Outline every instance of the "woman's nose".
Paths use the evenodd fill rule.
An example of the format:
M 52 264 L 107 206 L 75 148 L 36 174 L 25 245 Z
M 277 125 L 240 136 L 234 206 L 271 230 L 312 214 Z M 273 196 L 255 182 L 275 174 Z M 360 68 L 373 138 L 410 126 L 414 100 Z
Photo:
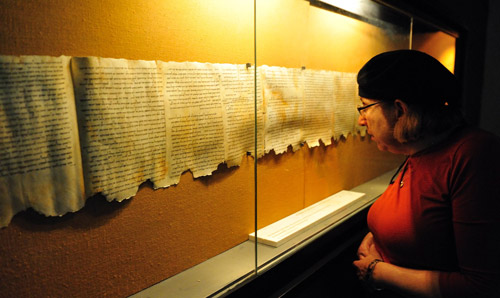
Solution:
M 366 126 L 366 119 L 363 115 L 359 115 L 358 120 L 358 125 L 362 126 Z

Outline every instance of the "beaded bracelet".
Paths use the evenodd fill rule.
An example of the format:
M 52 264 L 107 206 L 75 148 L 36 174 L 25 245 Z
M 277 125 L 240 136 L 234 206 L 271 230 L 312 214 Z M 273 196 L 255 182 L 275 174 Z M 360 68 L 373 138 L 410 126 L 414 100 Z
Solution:
M 379 259 L 375 259 L 368 265 L 366 273 L 363 280 L 368 281 L 372 279 L 372 274 L 375 267 L 379 262 L 383 262 L 383 260 Z

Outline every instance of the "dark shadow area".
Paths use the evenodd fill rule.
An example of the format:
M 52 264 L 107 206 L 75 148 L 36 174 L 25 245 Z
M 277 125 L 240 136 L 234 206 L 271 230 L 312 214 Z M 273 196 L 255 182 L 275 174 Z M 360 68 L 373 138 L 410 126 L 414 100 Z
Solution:
M 132 198 L 125 200 L 121 202 L 115 201 L 108 202 L 104 196 L 100 194 L 96 194 L 86 200 L 83 208 L 74 212 L 69 212 L 61 216 L 46 216 L 38 212 L 31 208 L 20 212 L 13 217 L 10 224 L 14 224 L 26 230 L 35 231 L 49 231 L 61 229 L 69 226 L 76 229 L 83 229 L 87 230 L 104 225 L 107 221 L 102 219 L 106 218 L 110 219 L 117 216 L 126 208 L 130 205 Z M 140 187 L 151 187 L 152 183 L 148 181 L 143 183 Z
M 370 293 L 363 283 L 357 279 L 355 269 L 352 264 L 356 257 L 356 253 L 359 243 L 356 242 L 331 261 L 326 264 L 321 268 L 301 283 L 297 285 L 292 289 L 281 297 L 290 298 L 312 297 L 319 298 L 325 297 L 346 298 L 370 297 Z
M 236 289 L 231 291 L 226 297 L 233 298 L 268 297 L 285 297 L 289 298 L 302 297 L 353 297 L 371 297 L 365 295 L 367 291 L 362 282 L 357 279 L 355 268 L 352 264 L 356 257 L 356 252 L 360 242 L 366 233 L 366 215 L 368 208 L 365 209 L 317 239 L 277 265 Z

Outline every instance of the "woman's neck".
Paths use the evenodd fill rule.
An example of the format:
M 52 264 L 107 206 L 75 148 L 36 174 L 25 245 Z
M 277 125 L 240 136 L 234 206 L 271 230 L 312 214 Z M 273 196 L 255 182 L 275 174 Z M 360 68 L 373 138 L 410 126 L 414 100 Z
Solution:
M 445 140 L 455 129 L 455 127 L 453 127 L 440 134 L 436 135 L 425 136 L 418 140 L 414 142 L 406 144 L 407 151 L 407 155 L 411 156 L 421 152 L 430 148 L 437 144 L 438 144 Z

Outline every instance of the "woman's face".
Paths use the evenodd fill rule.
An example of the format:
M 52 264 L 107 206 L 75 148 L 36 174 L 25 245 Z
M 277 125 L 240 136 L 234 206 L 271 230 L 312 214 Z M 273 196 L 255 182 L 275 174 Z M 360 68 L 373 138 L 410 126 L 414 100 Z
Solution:
M 386 115 L 383 110 L 385 105 L 390 105 L 390 102 L 383 102 L 371 99 L 361 97 L 362 106 L 372 105 L 370 104 L 378 103 L 360 111 L 360 115 L 358 119 L 358 124 L 367 127 L 367 132 L 371 137 L 372 140 L 376 142 L 379 150 L 386 151 L 399 154 L 403 152 L 402 144 L 395 139 L 393 135 L 394 125 L 396 121 L 395 115 L 391 120 L 391 117 Z

